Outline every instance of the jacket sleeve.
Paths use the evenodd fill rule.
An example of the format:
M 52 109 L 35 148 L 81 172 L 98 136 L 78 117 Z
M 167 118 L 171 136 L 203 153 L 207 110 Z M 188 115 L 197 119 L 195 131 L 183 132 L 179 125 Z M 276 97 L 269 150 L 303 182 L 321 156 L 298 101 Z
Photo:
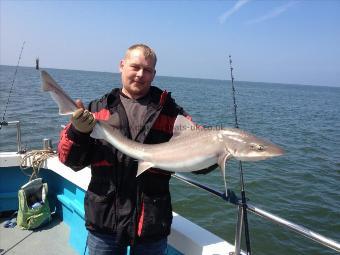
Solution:
M 60 140 L 58 146 L 58 155 L 59 159 L 62 163 L 76 171 L 80 170 L 89 165 L 91 161 L 91 151 L 93 140 L 90 136 L 90 134 L 85 134 L 78 131 L 73 127 L 70 122 L 62 131 L 60 135 Z

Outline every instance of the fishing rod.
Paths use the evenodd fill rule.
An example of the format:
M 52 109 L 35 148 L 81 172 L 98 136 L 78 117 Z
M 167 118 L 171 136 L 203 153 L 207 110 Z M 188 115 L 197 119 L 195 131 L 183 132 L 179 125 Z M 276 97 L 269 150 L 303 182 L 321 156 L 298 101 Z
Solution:
M 0 123 L 0 131 L 2 128 L 2 126 L 5 126 L 9 124 L 7 123 L 9 122 L 5 121 L 5 117 L 7 110 L 7 108 L 9 104 L 10 98 L 14 85 L 15 80 L 17 73 L 18 68 L 20 63 L 21 58 L 25 43 L 25 40 L 22 45 L 21 50 L 18 61 L 16 67 L 12 82 L 8 97 L 4 112 L 2 119 Z
M 241 202 L 242 210 L 239 214 L 238 224 L 241 224 L 241 219 L 243 215 L 243 217 L 245 236 L 246 241 L 247 255 L 251 255 L 251 250 L 250 239 L 248 223 L 247 210 L 247 204 L 246 200 L 245 189 L 242 163 L 243 162 L 239 161 L 240 176 L 241 194 Z M 238 120 L 237 115 L 237 106 L 235 92 L 234 79 L 232 63 L 231 55 L 229 55 L 229 59 L 230 71 L 232 88 L 233 98 L 234 112 L 235 124 L 235 128 L 239 128 Z M 234 246 L 240 246 L 239 242 L 238 244 Z M 241 233 L 238 233 L 239 236 L 241 236 Z M 235 240 L 236 243 L 239 240 Z M 238 255 L 240 254 L 236 254 L 234 255 Z

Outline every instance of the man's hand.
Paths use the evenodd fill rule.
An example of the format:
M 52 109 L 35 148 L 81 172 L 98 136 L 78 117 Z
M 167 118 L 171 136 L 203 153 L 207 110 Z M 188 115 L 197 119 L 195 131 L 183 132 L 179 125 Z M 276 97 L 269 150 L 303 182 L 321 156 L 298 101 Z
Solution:
M 74 112 L 71 118 L 71 122 L 75 129 L 83 133 L 90 133 L 93 129 L 96 123 L 96 121 L 93 114 L 87 110 L 84 110 L 84 108 L 83 103 L 79 100 L 78 99 L 76 103 L 79 108 L 79 109 Z

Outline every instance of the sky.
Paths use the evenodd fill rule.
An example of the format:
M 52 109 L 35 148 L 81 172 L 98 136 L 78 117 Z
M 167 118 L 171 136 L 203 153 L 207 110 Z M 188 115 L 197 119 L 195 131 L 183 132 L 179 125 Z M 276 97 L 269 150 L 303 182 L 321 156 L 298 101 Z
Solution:
M 329 86 L 340 86 L 340 0 L 317 0 L 283 1 L 279 0 L 199 1 L 190 0 L 184 1 L 169 0 L 165 1 L 88 1 L 61 1 L 0 0 L 0 65 L 17 65 L 21 46 L 25 43 L 20 65 L 25 66 L 34 66 L 36 57 L 39 57 L 41 67 L 111 72 L 119 72 L 118 65 L 128 47 L 136 43 L 146 43 L 156 51 L 158 59 L 157 74 L 163 76 L 217 79 L 230 79 L 228 56 L 232 56 L 235 80 L 246 81 Z

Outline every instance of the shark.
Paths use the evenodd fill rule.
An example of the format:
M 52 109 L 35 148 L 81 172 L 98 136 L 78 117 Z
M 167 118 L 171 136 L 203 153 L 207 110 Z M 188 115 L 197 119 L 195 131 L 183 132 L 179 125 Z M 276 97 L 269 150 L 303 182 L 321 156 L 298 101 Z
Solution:
M 259 138 L 252 134 L 237 128 L 204 128 L 197 125 L 193 122 L 182 115 L 178 115 L 174 123 L 173 134 L 172 138 L 167 142 L 156 144 L 143 144 L 132 140 L 122 135 L 119 129 L 119 121 L 97 121 L 90 136 L 95 139 L 104 139 L 120 151 L 138 161 L 137 177 L 150 168 L 154 168 L 172 172 L 191 172 L 208 168 L 217 164 L 220 168 L 223 176 L 225 189 L 227 190 L 225 174 L 227 161 L 232 158 L 242 161 L 257 161 L 282 155 L 284 154 L 283 149 L 276 145 L 266 140 Z M 54 80 L 45 70 L 41 71 L 42 86 L 42 90 L 50 93 L 52 97 L 59 106 L 59 114 L 66 115 L 72 114 L 77 108 L 75 103 Z

